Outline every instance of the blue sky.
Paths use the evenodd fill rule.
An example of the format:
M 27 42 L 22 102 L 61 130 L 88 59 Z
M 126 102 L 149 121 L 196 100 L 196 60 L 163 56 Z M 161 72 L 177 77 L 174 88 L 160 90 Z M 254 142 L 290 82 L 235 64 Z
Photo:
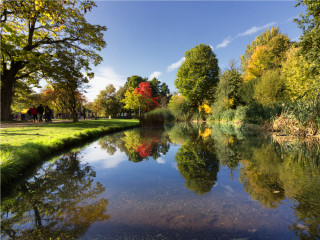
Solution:
M 156 76 L 160 81 L 168 84 L 171 92 L 175 91 L 174 82 L 179 65 L 183 62 L 184 52 L 201 43 L 211 46 L 218 59 L 219 67 L 223 70 L 227 68 L 231 59 L 237 60 L 240 65 L 239 58 L 253 39 L 267 29 L 273 26 L 280 26 L 280 31 L 288 35 L 291 40 L 297 41 L 302 32 L 292 20 L 305 10 L 301 7 L 295 7 L 295 1 L 97 1 L 97 6 L 87 16 L 87 20 L 93 24 L 105 25 L 108 29 L 104 37 L 107 47 L 100 53 L 104 60 L 100 65 L 94 68 L 95 78 L 90 82 L 91 87 L 86 95 L 89 101 L 95 99 L 97 94 L 109 84 L 113 84 L 117 89 L 125 83 L 128 76 L 139 75 L 143 77 L 149 77 Z

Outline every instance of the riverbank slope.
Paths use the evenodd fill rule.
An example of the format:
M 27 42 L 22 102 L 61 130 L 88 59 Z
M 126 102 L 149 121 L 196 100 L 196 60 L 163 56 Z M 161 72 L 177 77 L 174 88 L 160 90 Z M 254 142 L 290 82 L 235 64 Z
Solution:
M 139 120 L 117 119 L 104 119 L 102 120 L 91 120 L 81 121 L 77 123 L 67 122 L 58 122 L 47 124 L 36 123 L 31 125 L 20 127 L 16 127 L 13 123 L 12 127 L 1 128 L 0 133 L 0 141 L 1 150 L 0 154 L 1 160 L 1 165 L 0 169 L 1 173 L 1 186 L 8 183 L 33 166 L 33 165 L 38 164 L 47 159 L 47 157 L 65 149 L 82 143 L 88 140 L 108 133 L 134 127 L 139 126 Z

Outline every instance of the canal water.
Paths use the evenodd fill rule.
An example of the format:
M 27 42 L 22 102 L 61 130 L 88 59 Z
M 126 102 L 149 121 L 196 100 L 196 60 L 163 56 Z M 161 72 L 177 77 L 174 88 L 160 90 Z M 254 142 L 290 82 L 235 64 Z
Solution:
M 176 124 L 157 128 L 139 128 L 108 135 L 79 149 L 75 149 L 49 161 L 39 168 L 36 174 L 19 185 L 8 194 L 1 197 L 1 239 L 192 239 L 320 239 L 320 175 L 319 146 L 312 142 L 287 141 L 280 137 L 274 138 L 248 135 L 244 129 L 237 129 L 231 126 Z

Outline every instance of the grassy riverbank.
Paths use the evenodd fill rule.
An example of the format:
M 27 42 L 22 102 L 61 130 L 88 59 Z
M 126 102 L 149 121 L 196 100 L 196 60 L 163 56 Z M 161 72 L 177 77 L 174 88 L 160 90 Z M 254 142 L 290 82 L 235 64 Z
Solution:
M 48 156 L 58 152 L 64 149 L 81 143 L 85 141 L 104 134 L 140 125 L 139 124 L 138 120 L 116 119 L 106 119 L 104 120 L 90 120 L 78 122 L 79 123 L 66 122 L 47 124 L 36 124 L 29 126 L 3 128 L 0 133 L 1 139 L 1 151 L 0 155 L 1 159 L 1 185 L 5 184 L 18 176 L 30 167 L 43 161 Z

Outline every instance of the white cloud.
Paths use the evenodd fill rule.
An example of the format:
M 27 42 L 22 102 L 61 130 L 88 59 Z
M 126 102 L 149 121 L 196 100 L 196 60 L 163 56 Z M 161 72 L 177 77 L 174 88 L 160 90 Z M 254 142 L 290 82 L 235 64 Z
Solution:
M 209 45 L 212 50 L 214 50 L 214 47 L 211 45 Z
M 238 34 L 236 37 L 241 37 L 253 34 L 258 32 L 259 31 L 272 26 L 278 24 L 275 22 L 271 22 L 262 26 L 254 26 L 247 30 L 243 32 Z
M 233 38 L 231 37 L 230 36 L 223 40 L 223 42 L 217 45 L 216 48 L 216 49 L 223 48 L 227 47 L 235 38 L 242 37 L 254 34 L 266 28 L 273 26 L 277 24 L 276 22 L 271 22 L 261 26 L 254 26 L 247 30 L 243 32 L 238 34 L 234 37 Z
M 175 69 L 179 68 L 180 65 L 185 61 L 185 57 L 182 58 L 178 61 L 174 63 L 173 63 L 169 66 L 167 67 L 167 71 L 170 72 L 174 71 Z
M 153 72 L 151 75 L 150 75 L 148 79 L 151 80 L 154 78 L 159 78 L 159 77 L 162 73 L 158 71 Z
M 110 67 L 104 67 L 99 69 L 97 70 L 99 71 L 95 72 L 95 77 L 90 81 L 89 82 L 90 88 L 86 90 L 85 96 L 87 97 L 89 101 L 93 101 L 97 96 L 100 92 L 102 90 L 109 84 L 113 84 L 115 88 L 119 89 L 119 87 L 124 85 L 126 81 L 126 78 L 118 74 Z
M 217 49 L 226 47 L 230 42 L 231 44 L 232 39 L 233 38 L 229 37 L 225 39 L 224 38 L 223 42 L 217 45 L 216 48 Z
M 291 22 L 295 19 L 299 18 L 301 16 L 298 15 L 294 15 L 296 16 L 290 17 L 291 18 L 287 19 L 287 22 Z
M 117 166 L 123 162 L 124 162 L 128 161 L 127 156 L 123 153 L 117 150 L 114 154 L 115 155 L 111 155 L 106 152 L 106 150 L 102 149 L 98 143 L 93 143 L 93 144 L 89 146 L 86 150 L 85 155 L 83 159 L 83 161 L 88 163 L 91 164 L 95 164 L 99 166 L 99 168 L 107 169 L 119 167 Z
M 165 164 L 167 162 L 165 160 L 160 157 L 156 159 L 157 163 L 161 164 Z

